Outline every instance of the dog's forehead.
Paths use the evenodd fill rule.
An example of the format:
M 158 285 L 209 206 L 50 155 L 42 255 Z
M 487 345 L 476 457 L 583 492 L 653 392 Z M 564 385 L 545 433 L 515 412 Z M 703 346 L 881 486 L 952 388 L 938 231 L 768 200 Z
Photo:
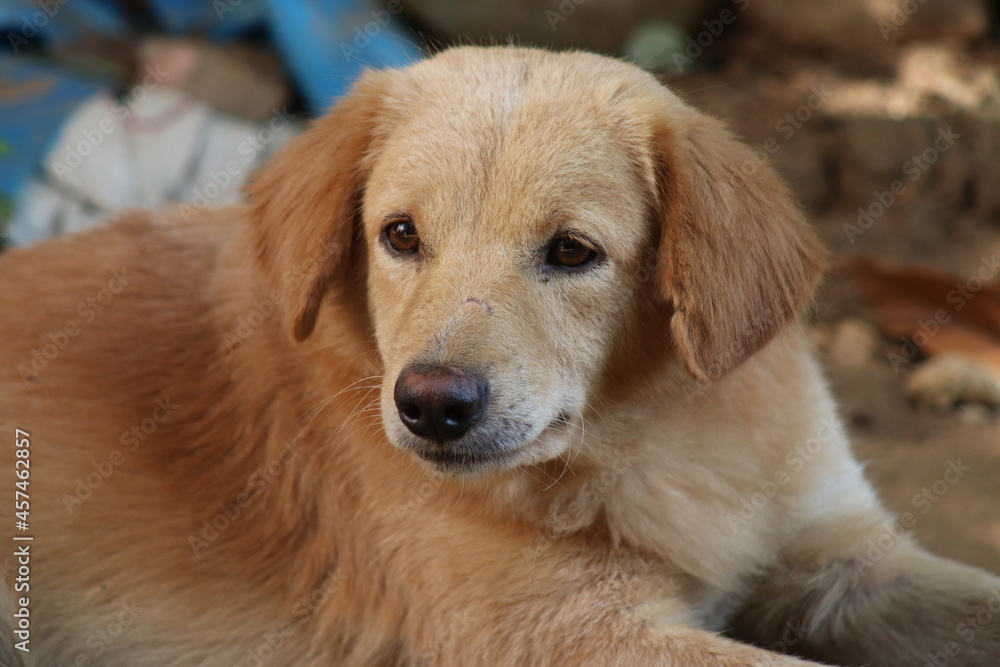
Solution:
M 642 178 L 638 154 L 648 142 L 648 130 L 630 116 L 628 96 L 637 85 L 628 65 L 593 56 L 552 58 L 550 53 L 538 58 L 500 53 L 498 58 L 479 59 L 482 48 L 468 57 L 454 58 L 432 67 L 403 72 L 398 91 L 387 102 L 395 111 L 373 165 L 371 191 L 404 200 L 445 199 L 452 210 L 521 208 L 521 214 L 542 216 L 568 204 L 593 207 L 619 205 L 642 198 Z
M 400 73 L 394 93 L 388 103 L 396 107 L 397 117 L 411 130 L 419 130 L 422 135 L 454 142 L 485 144 L 543 135 L 551 142 L 571 138 L 582 140 L 610 130 L 615 132 L 628 118 L 628 100 L 648 85 L 649 74 L 623 63 L 591 54 L 553 54 L 523 49 L 456 49 Z

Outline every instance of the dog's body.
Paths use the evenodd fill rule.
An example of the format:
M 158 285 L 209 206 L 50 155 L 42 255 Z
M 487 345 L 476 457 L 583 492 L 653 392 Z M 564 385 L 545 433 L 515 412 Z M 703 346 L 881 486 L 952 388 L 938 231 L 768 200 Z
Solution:
M 951 666 L 999 664 L 1000 642 L 990 629 L 959 647 L 956 625 L 986 606 L 999 581 L 986 573 L 928 556 L 893 528 L 855 462 L 796 318 L 806 304 L 822 264 L 820 250 L 774 177 L 725 134 L 634 67 L 594 56 L 511 49 L 455 49 L 404 72 L 377 72 L 257 178 L 248 205 L 201 212 L 135 213 L 103 228 L 0 257 L 6 319 L 0 363 L 0 425 L 30 433 L 31 593 L 15 592 L 16 559 L 6 569 L 10 620 L 21 596 L 30 595 L 31 653 L 10 652 L 25 665 L 691 665 L 805 664 L 719 636 L 721 630 L 758 645 L 840 664 L 915 665 L 944 650 Z M 409 420 L 398 383 L 439 369 L 478 381 L 482 405 L 458 437 L 424 436 Z M 6 447 L 0 499 L 14 505 L 14 448 Z M 869 539 L 882 544 L 892 542 L 872 560 Z M 579 247 L 595 249 L 578 267 Z

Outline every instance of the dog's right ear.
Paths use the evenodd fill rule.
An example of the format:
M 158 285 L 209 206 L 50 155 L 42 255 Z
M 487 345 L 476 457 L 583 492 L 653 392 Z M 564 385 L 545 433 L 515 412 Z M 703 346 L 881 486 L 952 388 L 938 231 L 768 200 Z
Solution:
M 356 222 L 367 173 L 365 161 L 377 123 L 388 71 L 370 71 L 363 75 L 348 94 L 325 116 L 315 121 L 308 130 L 275 155 L 246 188 L 252 211 L 252 241 L 257 260 L 272 289 L 280 292 L 283 323 L 296 341 L 302 341 L 312 333 L 320 307 L 328 291 L 347 277 L 352 244 L 356 241 Z

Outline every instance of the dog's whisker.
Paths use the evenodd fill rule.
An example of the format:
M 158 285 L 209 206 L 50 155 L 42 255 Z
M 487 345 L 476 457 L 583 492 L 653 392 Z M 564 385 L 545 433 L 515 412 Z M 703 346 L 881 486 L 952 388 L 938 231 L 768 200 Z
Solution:
M 579 429 L 580 435 L 575 451 L 568 460 L 564 469 L 564 474 L 568 472 L 573 475 L 572 466 L 582 453 L 584 449 L 591 449 L 586 441 L 586 417 L 581 413 L 579 425 L 573 424 L 571 426 Z
M 377 413 L 363 417 L 359 416 L 344 426 L 355 426 L 352 430 L 342 436 L 342 440 L 349 441 L 354 435 L 372 427 L 380 422 L 381 417 Z M 338 434 L 344 430 L 339 429 Z
M 361 378 L 348 385 L 329 397 L 321 399 L 304 411 L 296 420 L 297 421 L 303 418 L 319 406 L 323 404 L 318 410 L 321 411 L 333 400 L 345 393 L 356 391 L 367 388 L 379 387 L 382 385 L 366 385 L 354 386 L 369 380 L 380 380 L 382 376 L 378 375 Z
M 360 399 L 357 404 L 345 418 L 345 424 L 350 422 L 356 415 L 370 409 L 373 403 L 377 404 L 377 396 L 373 399 L 369 398 L 374 390 L 375 391 L 377 387 L 370 387 Z
M 351 413 L 344 423 L 345 428 L 353 423 L 375 423 L 381 420 L 381 410 L 377 404 Z
M 377 424 L 373 421 L 369 423 L 354 424 L 355 428 L 346 433 L 339 431 L 328 437 L 324 443 L 324 446 L 336 440 L 336 445 L 335 449 L 338 449 L 346 443 L 350 442 L 353 437 L 357 434 L 374 427 Z
M 367 398 L 381 385 L 375 385 L 368 388 L 367 392 L 360 400 L 357 406 L 345 417 L 341 426 L 332 434 L 328 440 L 338 436 L 348 427 L 354 424 L 357 418 L 359 418 L 364 412 L 377 406 L 378 396 L 371 399 Z
M 589 448 L 586 441 L 586 418 L 581 414 L 579 427 L 580 435 L 578 445 L 572 458 L 566 467 L 571 470 L 573 464 L 581 454 L 585 448 Z
M 343 433 L 343 428 L 339 429 L 324 440 L 323 445 L 324 447 L 334 440 L 339 440 L 336 444 L 336 450 L 345 443 L 350 441 L 355 434 L 371 428 L 377 424 L 377 420 L 370 417 L 365 422 L 361 422 L 359 427 L 354 429 L 348 433 Z M 353 422 L 353 426 L 359 426 L 359 422 L 357 421 Z M 383 440 L 387 442 L 383 431 L 381 435 Z
M 541 485 L 545 483 L 537 477 L 531 474 L 528 468 L 522 468 L 522 473 L 528 476 L 536 482 Z M 531 466 L 538 469 L 536 464 Z
M 557 422 L 563 424 L 569 429 L 577 428 L 580 432 L 580 436 L 575 447 L 571 447 L 570 455 L 564 458 L 564 466 L 558 477 L 548 486 L 542 490 L 546 491 L 557 485 L 567 472 L 573 474 L 572 469 L 572 465 L 577 459 L 586 445 L 585 438 L 586 432 L 585 423 L 585 417 L 581 413 L 579 425 L 573 422 L 574 421 L 564 418 L 558 418 Z
M 543 488 L 543 491 L 547 491 L 556 486 L 565 474 L 569 467 L 570 463 L 568 458 L 564 458 L 564 464 L 562 470 L 558 476 L 554 478 L 552 482 L 547 486 Z
M 558 477 L 550 473 L 545 469 L 541 467 L 538 463 L 533 463 L 530 467 L 537 471 L 544 478 L 555 481 Z

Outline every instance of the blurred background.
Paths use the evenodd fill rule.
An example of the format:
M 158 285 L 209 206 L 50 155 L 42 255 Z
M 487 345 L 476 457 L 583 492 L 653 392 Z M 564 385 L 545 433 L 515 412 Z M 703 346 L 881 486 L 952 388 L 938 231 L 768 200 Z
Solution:
M 337 98 L 364 67 L 402 66 L 455 43 L 510 44 L 586 49 L 623 57 L 649 69 L 691 103 L 723 119 L 783 176 L 834 252 L 834 263 L 810 316 L 810 331 L 867 469 L 891 509 L 915 515 L 914 533 L 937 552 L 1000 572 L 1000 21 L 1000 2 L 982 0 L 425 0 L 279 2 L 275 0 L 1 0 L 0 5 L 0 228 L 4 245 L 24 245 L 88 227 L 128 207 L 211 206 L 238 201 L 240 188 L 256 167 Z

